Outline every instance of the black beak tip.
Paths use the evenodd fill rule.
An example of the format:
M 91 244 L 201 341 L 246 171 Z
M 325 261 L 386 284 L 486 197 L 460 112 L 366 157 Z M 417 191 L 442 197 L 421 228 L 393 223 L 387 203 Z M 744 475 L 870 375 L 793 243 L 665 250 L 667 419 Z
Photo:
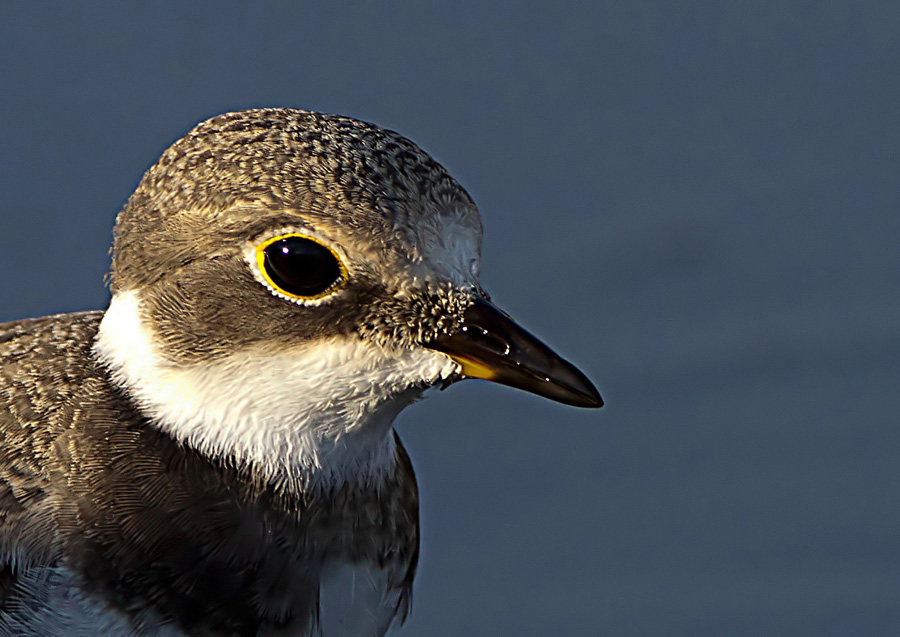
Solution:
M 598 390 L 588 378 L 576 368 L 570 367 L 570 373 L 563 383 L 557 382 L 552 385 L 552 390 L 548 393 L 547 397 L 575 407 L 597 409 L 604 406 L 604 402 Z
M 591 408 L 596 409 L 600 408 L 604 406 L 604 402 L 602 397 L 595 388 L 592 394 L 585 396 L 584 402 L 580 406 L 587 408 Z

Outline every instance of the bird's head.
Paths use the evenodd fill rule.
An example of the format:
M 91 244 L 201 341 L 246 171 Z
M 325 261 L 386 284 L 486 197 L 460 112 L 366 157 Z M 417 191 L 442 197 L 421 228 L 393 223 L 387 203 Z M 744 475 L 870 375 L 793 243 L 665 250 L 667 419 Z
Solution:
M 334 461 L 369 466 L 391 451 L 388 433 L 395 414 L 430 387 L 470 377 L 497 381 L 579 407 L 600 407 L 600 396 L 585 376 L 492 305 L 478 280 L 482 228 L 478 210 L 469 195 L 434 159 L 401 135 L 352 119 L 287 109 L 264 109 L 223 115 L 202 123 L 168 149 L 146 175 L 117 220 L 111 276 L 112 302 L 101 325 L 95 350 L 116 379 L 160 426 L 203 451 L 263 462 L 272 473 L 298 462 L 304 467 L 324 468 Z

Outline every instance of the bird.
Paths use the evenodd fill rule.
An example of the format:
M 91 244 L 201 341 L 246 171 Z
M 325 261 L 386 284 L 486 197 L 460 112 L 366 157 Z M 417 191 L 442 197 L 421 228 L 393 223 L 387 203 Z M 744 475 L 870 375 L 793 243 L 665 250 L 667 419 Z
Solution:
M 499 309 L 479 282 L 482 223 L 474 200 L 438 162 L 401 134 L 348 117 L 287 108 L 264 108 L 227 113 L 205 120 L 171 145 L 147 171 L 115 219 L 108 309 L 0 323 L 0 635 L 381 635 L 406 620 L 419 553 L 418 491 L 410 458 L 392 426 L 400 410 L 467 377 L 497 382 L 577 407 L 601 407 L 601 395 L 585 375 Z

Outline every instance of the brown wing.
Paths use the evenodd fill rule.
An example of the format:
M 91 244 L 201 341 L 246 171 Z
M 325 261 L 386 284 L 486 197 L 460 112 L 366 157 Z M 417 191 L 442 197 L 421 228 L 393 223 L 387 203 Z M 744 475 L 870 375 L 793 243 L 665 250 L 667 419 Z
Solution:
M 26 320 L 0 324 L 0 629 L 6 620 L 16 621 L 9 611 L 14 608 L 21 613 L 37 612 L 39 602 L 20 576 L 28 569 L 55 565 L 59 559 L 61 544 L 56 524 L 57 516 L 62 500 L 54 495 L 53 482 L 60 479 L 57 469 L 55 449 L 69 422 L 84 369 L 81 362 L 93 339 L 100 313 L 85 313 Z

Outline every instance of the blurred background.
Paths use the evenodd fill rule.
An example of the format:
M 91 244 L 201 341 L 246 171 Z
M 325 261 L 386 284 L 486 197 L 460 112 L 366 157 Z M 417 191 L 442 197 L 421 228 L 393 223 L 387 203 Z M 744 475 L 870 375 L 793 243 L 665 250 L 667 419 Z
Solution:
M 473 1 L 446 3 L 328 2 L 192 2 L 166 8 L 151 4 L 3 2 L 0 10 L 0 320 L 104 307 L 109 297 L 103 284 L 114 217 L 146 169 L 167 146 L 201 119 L 232 109 L 279 105 L 346 114 L 398 130 L 432 153 L 473 194 L 485 219 L 483 281 L 499 304 L 591 375 L 609 403 L 599 412 L 580 411 L 479 381 L 464 383 L 402 413 L 397 426 L 412 455 L 422 490 L 423 545 L 414 609 L 403 635 L 793 635 L 900 634 L 900 213 L 900 4 L 867 2 L 689 3 L 656 2 L 488 3 Z

